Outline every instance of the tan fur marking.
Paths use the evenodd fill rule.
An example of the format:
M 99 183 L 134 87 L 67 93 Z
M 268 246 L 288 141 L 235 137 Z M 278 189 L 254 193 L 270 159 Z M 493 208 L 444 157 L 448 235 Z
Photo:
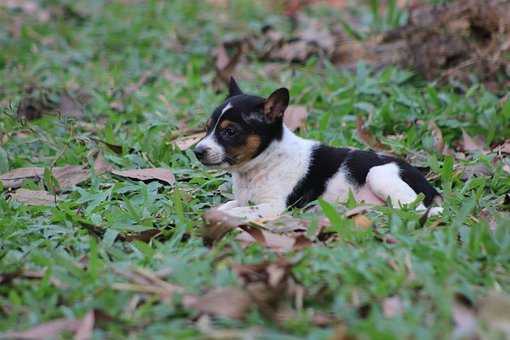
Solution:
M 261 144 L 261 140 L 260 136 L 256 135 L 249 135 L 246 139 L 246 141 L 244 145 L 234 148 L 229 150 L 230 155 L 235 159 L 237 164 L 243 163 L 253 158 Z
M 225 128 L 232 124 L 232 122 L 228 120 L 224 120 L 220 123 L 220 127 L 224 129 Z

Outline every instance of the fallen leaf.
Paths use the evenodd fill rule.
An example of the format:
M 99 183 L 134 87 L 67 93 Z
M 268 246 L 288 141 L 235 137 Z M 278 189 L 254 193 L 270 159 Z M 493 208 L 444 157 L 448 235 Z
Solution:
M 266 230 L 262 228 L 259 222 L 249 222 L 243 219 L 228 214 L 217 209 L 210 209 L 203 214 L 204 226 L 202 236 L 205 244 L 210 246 L 222 238 L 229 232 L 233 230 L 239 230 L 240 232 L 236 237 L 237 240 L 245 244 L 259 243 L 271 249 L 276 252 L 286 252 L 298 248 L 311 245 L 312 241 L 306 242 L 306 236 L 302 233 L 295 233 L 302 225 L 295 225 L 289 229 L 284 229 L 285 233 L 277 233 L 278 227 L 275 227 L 278 221 L 272 221 L 270 227 L 273 231 Z
M 497 146 L 492 150 L 497 153 L 501 153 L 510 154 L 510 138 L 509 140 L 505 140 L 505 142 L 504 143 Z
M 506 173 L 510 175 L 510 165 L 508 164 L 504 164 L 502 168 Z
M 454 301 L 452 310 L 455 327 L 453 333 L 453 338 L 460 339 L 467 338 L 475 338 L 478 334 L 478 322 L 475 311 L 471 303 L 465 296 L 458 294 Z
M 30 329 L 25 331 L 15 332 L 8 332 L 3 334 L 4 338 L 17 339 L 32 339 L 37 340 L 41 339 L 56 338 L 62 333 L 66 331 L 75 332 L 79 328 L 82 323 L 81 320 L 57 319 L 52 321 L 40 324 Z
M 252 307 L 253 303 L 248 293 L 241 289 L 233 287 L 226 287 L 224 288 L 218 288 L 211 291 L 202 296 L 197 297 L 193 296 L 189 296 L 183 300 L 183 303 L 186 308 L 192 308 L 197 310 L 202 313 L 234 319 L 242 319 Z
M 83 182 L 89 179 L 89 170 L 81 166 L 73 165 L 67 165 L 69 166 L 57 167 L 52 169 L 53 175 L 58 182 L 61 191 L 69 190 L 78 184 Z
M 301 105 L 289 105 L 284 114 L 284 122 L 287 127 L 292 131 L 304 128 L 306 124 L 306 121 L 308 113 L 306 107 Z
M 243 54 L 245 50 L 245 42 L 242 40 L 232 40 L 234 41 L 224 42 L 216 49 L 215 55 L 216 59 L 215 64 L 216 74 L 213 80 L 213 87 L 217 90 L 222 90 L 229 81 L 234 72 L 236 67 L 240 61 Z M 228 49 L 235 50 L 229 55 Z
M 492 173 L 491 169 L 486 166 L 487 165 L 480 163 L 476 163 L 478 164 L 472 164 L 463 166 L 462 165 L 460 169 L 461 173 L 461 178 L 466 181 L 474 177 L 486 176 L 490 176 Z
M 103 140 L 93 137 L 91 137 L 91 139 L 106 146 L 112 151 L 119 155 L 122 154 L 123 150 L 123 147 L 120 145 L 115 144 L 107 142 Z M 135 149 L 131 149 L 130 152 L 131 152 Z
M 485 150 L 485 143 L 482 137 L 479 136 L 475 137 L 471 137 L 463 128 L 462 131 L 462 139 L 461 146 L 464 151 L 471 152 L 484 152 Z
M 444 154 L 445 150 L 445 145 L 442 133 L 440 129 L 435 122 L 431 120 L 430 122 L 429 120 L 428 126 L 431 131 L 434 147 L 438 153 L 443 154 Z
M 174 140 L 173 143 L 180 149 L 178 150 L 184 151 L 190 148 L 200 141 L 201 139 L 205 137 L 206 133 L 204 132 L 199 132 L 194 134 L 180 137 Z
M 99 152 L 96 157 L 96 158 L 94 162 L 94 170 L 97 176 L 104 173 L 111 172 L 113 169 L 112 165 L 106 161 L 102 153 L 100 152 Z
M 402 314 L 403 310 L 403 305 L 401 300 L 398 296 L 394 296 L 385 299 L 382 304 L 383 313 L 385 317 L 389 318 L 393 318 L 394 317 Z
M 173 174 L 169 169 L 163 168 L 147 168 L 143 169 L 121 170 L 114 170 L 110 172 L 113 174 L 122 177 L 129 178 L 135 180 L 147 181 L 156 180 L 163 182 L 167 184 L 171 184 L 175 183 L 175 178 Z
M 55 197 L 46 191 L 34 190 L 23 189 L 19 189 L 11 195 L 11 198 L 17 201 L 28 205 L 39 206 L 51 206 L 55 204 Z
M 354 215 L 352 218 L 355 224 L 359 227 L 363 229 L 368 229 L 372 227 L 373 223 L 368 217 L 362 214 L 357 214 L 358 215 Z
M 77 118 L 84 118 L 84 107 L 79 101 L 68 94 L 64 92 L 60 97 L 59 105 L 57 109 L 58 113 L 63 116 Z
M 486 322 L 489 326 L 491 328 L 496 331 L 501 332 L 506 339 L 510 338 L 510 296 L 502 292 L 492 292 L 480 301 L 480 318 Z
M 14 189 L 20 187 L 25 179 L 29 179 L 29 178 L 38 180 L 42 178 L 45 169 L 38 167 L 28 167 L 26 168 L 20 168 L 12 170 L 6 173 L 0 175 L 0 180 L 4 188 L 10 188 Z
M 350 218 L 356 215 L 365 213 L 374 208 L 373 207 L 372 205 L 361 205 L 359 206 L 358 206 L 345 212 L 344 215 L 345 217 Z
M 77 340 L 88 340 L 92 338 L 92 336 L 95 320 L 95 315 L 94 311 L 89 311 L 84 317 L 81 321 L 80 325 L 76 331 L 74 339 Z
M 380 151 L 387 150 L 387 147 L 379 141 L 377 139 L 365 126 L 365 122 L 362 116 L 357 116 L 357 125 L 356 129 L 358 136 L 362 142 L 368 146 L 372 149 L 376 151 Z

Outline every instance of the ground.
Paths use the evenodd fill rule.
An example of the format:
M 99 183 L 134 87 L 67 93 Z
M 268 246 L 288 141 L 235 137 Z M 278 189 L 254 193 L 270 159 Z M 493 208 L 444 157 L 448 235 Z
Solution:
M 317 215 L 326 214 L 328 241 L 307 232 L 313 245 L 282 252 L 258 243 L 243 247 L 232 232 L 212 246 L 203 245 L 203 211 L 228 200 L 230 194 L 227 174 L 202 167 L 189 149 L 181 151 L 172 140 L 192 129 L 201 128 L 214 108 L 225 96 L 216 68 L 222 63 L 215 58 L 220 41 L 246 36 L 269 24 L 286 33 L 292 28 L 281 7 L 264 2 L 232 1 L 228 7 L 221 1 L 138 1 L 134 0 L 42 1 L 8 1 L 0 7 L 0 174 L 22 167 L 41 167 L 45 172 L 12 186 L 4 182 L 0 197 L 0 333 L 30 330 L 51 320 L 63 320 L 64 338 L 76 332 L 99 338 L 186 338 L 252 335 L 265 339 L 392 338 L 436 339 L 476 333 L 495 338 L 504 338 L 492 324 L 486 301 L 504 301 L 510 291 L 509 147 L 504 142 L 510 138 L 510 100 L 476 83 L 468 84 L 428 82 L 410 70 L 388 67 L 377 71 L 360 62 L 352 69 L 342 69 L 318 56 L 302 62 L 266 62 L 247 54 L 234 71 L 244 91 L 267 95 L 277 87 L 289 87 L 292 104 L 305 107 L 309 115 L 298 134 L 337 146 L 380 147 L 419 166 L 443 195 L 445 214 L 425 220 L 409 206 L 399 210 L 386 206 L 364 212 L 356 221 L 343 216 L 347 208 L 320 202 L 316 211 L 292 211 L 294 219 L 306 221 L 317 230 Z M 366 32 L 377 32 L 405 22 L 405 9 L 393 9 L 391 17 L 378 17 L 368 5 L 355 10 Z M 169 168 L 177 180 L 139 181 L 110 173 L 109 165 L 115 169 Z M 84 166 L 89 178 L 74 186 L 62 187 L 50 169 L 67 165 Z M 272 277 L 281 286 L 282 296 L 269 301 L 246 300 L 256 282 L 271 290 Z M 318 7 L 302 11 L 311 17 L 334 21 L 341 9 Z M 263 279 L 241 274 L 251 264 L 260 264 Z M 37 190 L 37 197 L 15 198 L 21 189 Z M 223 311 L 222 304 L 241 305 L 240 310 Z M 220 287 L 218 300 L 206 294 Z M 35 198 L 43 199 L 44 205 L 32 205 Z M 106 168 L 100 172 L 97 157 Z M 290 281 L 280 281 L 278 272 Z M 43 189 L 51 199 L 44 201 Z

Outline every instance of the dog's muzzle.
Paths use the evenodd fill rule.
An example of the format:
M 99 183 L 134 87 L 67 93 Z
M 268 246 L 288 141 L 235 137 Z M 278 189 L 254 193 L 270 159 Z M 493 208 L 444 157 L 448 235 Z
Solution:
M 203 164 L 207 166 L 217 166 L 223 164 L 225 161 L 225 153 L 223 148 L 212 138 L 207 137 L 198 143 L 194 150 L 194 152 L 198 160 Z

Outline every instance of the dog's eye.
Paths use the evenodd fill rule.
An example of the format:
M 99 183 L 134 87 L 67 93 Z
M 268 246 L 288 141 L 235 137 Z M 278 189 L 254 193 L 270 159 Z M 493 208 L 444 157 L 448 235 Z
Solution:
M 237 134 L 237 132 L 235 128 L 230 127 L 226 127 L 223 131 L 223 132 L 226 136 L 231 137 Z

